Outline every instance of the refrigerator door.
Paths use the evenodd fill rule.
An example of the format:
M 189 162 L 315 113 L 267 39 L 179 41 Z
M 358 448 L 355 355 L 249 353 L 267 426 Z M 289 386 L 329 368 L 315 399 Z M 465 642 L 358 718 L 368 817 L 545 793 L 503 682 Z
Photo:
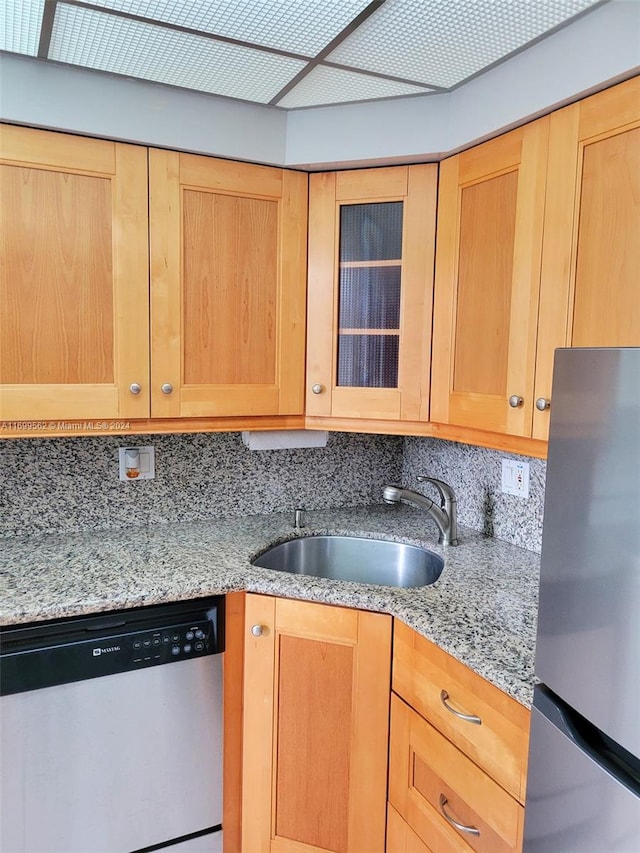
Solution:
M 629 752 L 640 757 L 640 728 L 638 724 L 640 647 L 640 348 L 619 349 L 568 349 L 556 350 L 544 519 L 536 666 L 536 676 L 568 704 Z
M 640 784 L 632 777 L 636 768 L 621 782 L 614 762 L 613 773 L 606 765 L 606 755 L 585 749 L 565 726 L 561 714 L 556 713 L 550 703 L 536 691 L 531 723 L 531 741 L 523 849 L 526 853 L 636 853 L 640 836 Z

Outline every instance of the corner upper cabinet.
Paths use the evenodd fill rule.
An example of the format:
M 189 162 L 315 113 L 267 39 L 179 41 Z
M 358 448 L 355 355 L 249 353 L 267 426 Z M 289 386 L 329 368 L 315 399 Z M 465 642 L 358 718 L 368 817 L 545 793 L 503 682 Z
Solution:
M 550 400 L 554 348 L 564 346 L 640 346 L 640 77 L 636 77 L 556 112 L 550 116 L 549 157 L 539 319 L 539 336 L 534 398 L 539 401 L 543 412 L 534 411 L 533 436 L 547 439 L 548 414 L 542 407 Z
M 440 172 L 434 314 L 431 418 L 433 422 L 528 437 L 531 433 L 545 190 L 549 118 L 543 118 L 441 162 Z
M 244 415 L 302 414 L 304 403 L 304 379 L 307 174 L 151 148 L 149 152 L 151 260 L 151 408 L 153 417 L 206 417 Z
M 245 631 L 243 738 L 242 851 L 246 853 L 384 853 L 391 656 L 391 616 L 320 604 L 250 594 L 246 596 Z
M 142 418 L 149 417 L 147 154 L 143 147 L 7 125 L 0 127 L 0 419 L 7 421 L 39 421 L 47 419 Z
M 437 172 L 435 164 L 316 174 L 310 177 L 307 368 L 306 415 L 311 418 L 344 418 L 427 421 L 428 417 Z

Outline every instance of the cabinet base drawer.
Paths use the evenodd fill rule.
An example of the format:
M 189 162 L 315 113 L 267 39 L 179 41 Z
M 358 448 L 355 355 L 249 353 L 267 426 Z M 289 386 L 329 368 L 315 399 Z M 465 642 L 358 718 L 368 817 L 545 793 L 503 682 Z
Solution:
M 425 844 L 441 853 L 474 850 L 478 853 L 511 853 L 521 850 L 524 815 L 523 807 L 410 707 L 393 694 L 391 704 L 391 723 L 389 801 Z

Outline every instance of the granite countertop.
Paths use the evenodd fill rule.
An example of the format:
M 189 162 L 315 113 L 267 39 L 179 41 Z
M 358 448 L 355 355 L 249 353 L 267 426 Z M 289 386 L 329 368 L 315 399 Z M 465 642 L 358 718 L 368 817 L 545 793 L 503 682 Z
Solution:
M 436 525 L 422 513 L 409 506 L 378 506 L 308 512 L 304 529 L 295 532 L 292 512 L 85 533 L 2 539 L 0 547 L 0 624 L 10 625 L 244 590 L 390 613 L 420 633 L 529 708 L 531 703 L 539 568 L 539 555 L 462 527 L 459 547 L 443 549 L 436 544 Z M 307 577 L 253 567 L 249 561 L 269 545 L 299 535 L 330 533 L 383 537 L 425 546 L 445 556 L 445 566 L 439 581 L 428 587 L 403 589 Z

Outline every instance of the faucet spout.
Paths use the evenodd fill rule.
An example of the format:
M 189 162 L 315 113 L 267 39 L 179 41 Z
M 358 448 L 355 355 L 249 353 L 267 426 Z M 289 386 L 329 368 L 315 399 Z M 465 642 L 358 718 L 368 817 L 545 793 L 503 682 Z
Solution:
M 426 511 L 436 524 L 439 530 L 439 543 L 446 545 L 457 545 L 457 515 L 456 511 L 457 503 L 455 495 L 452 488 L 442 481 L 425 477 L 418 480 L 432 482 L 440 493 L 443 505 L 439 506 L 431 499 L 415 491 L 398 486 L 390 485 L 385 486 L 383 490 L 383 502 L 391 504 L 404 502 L 418 507 Z

